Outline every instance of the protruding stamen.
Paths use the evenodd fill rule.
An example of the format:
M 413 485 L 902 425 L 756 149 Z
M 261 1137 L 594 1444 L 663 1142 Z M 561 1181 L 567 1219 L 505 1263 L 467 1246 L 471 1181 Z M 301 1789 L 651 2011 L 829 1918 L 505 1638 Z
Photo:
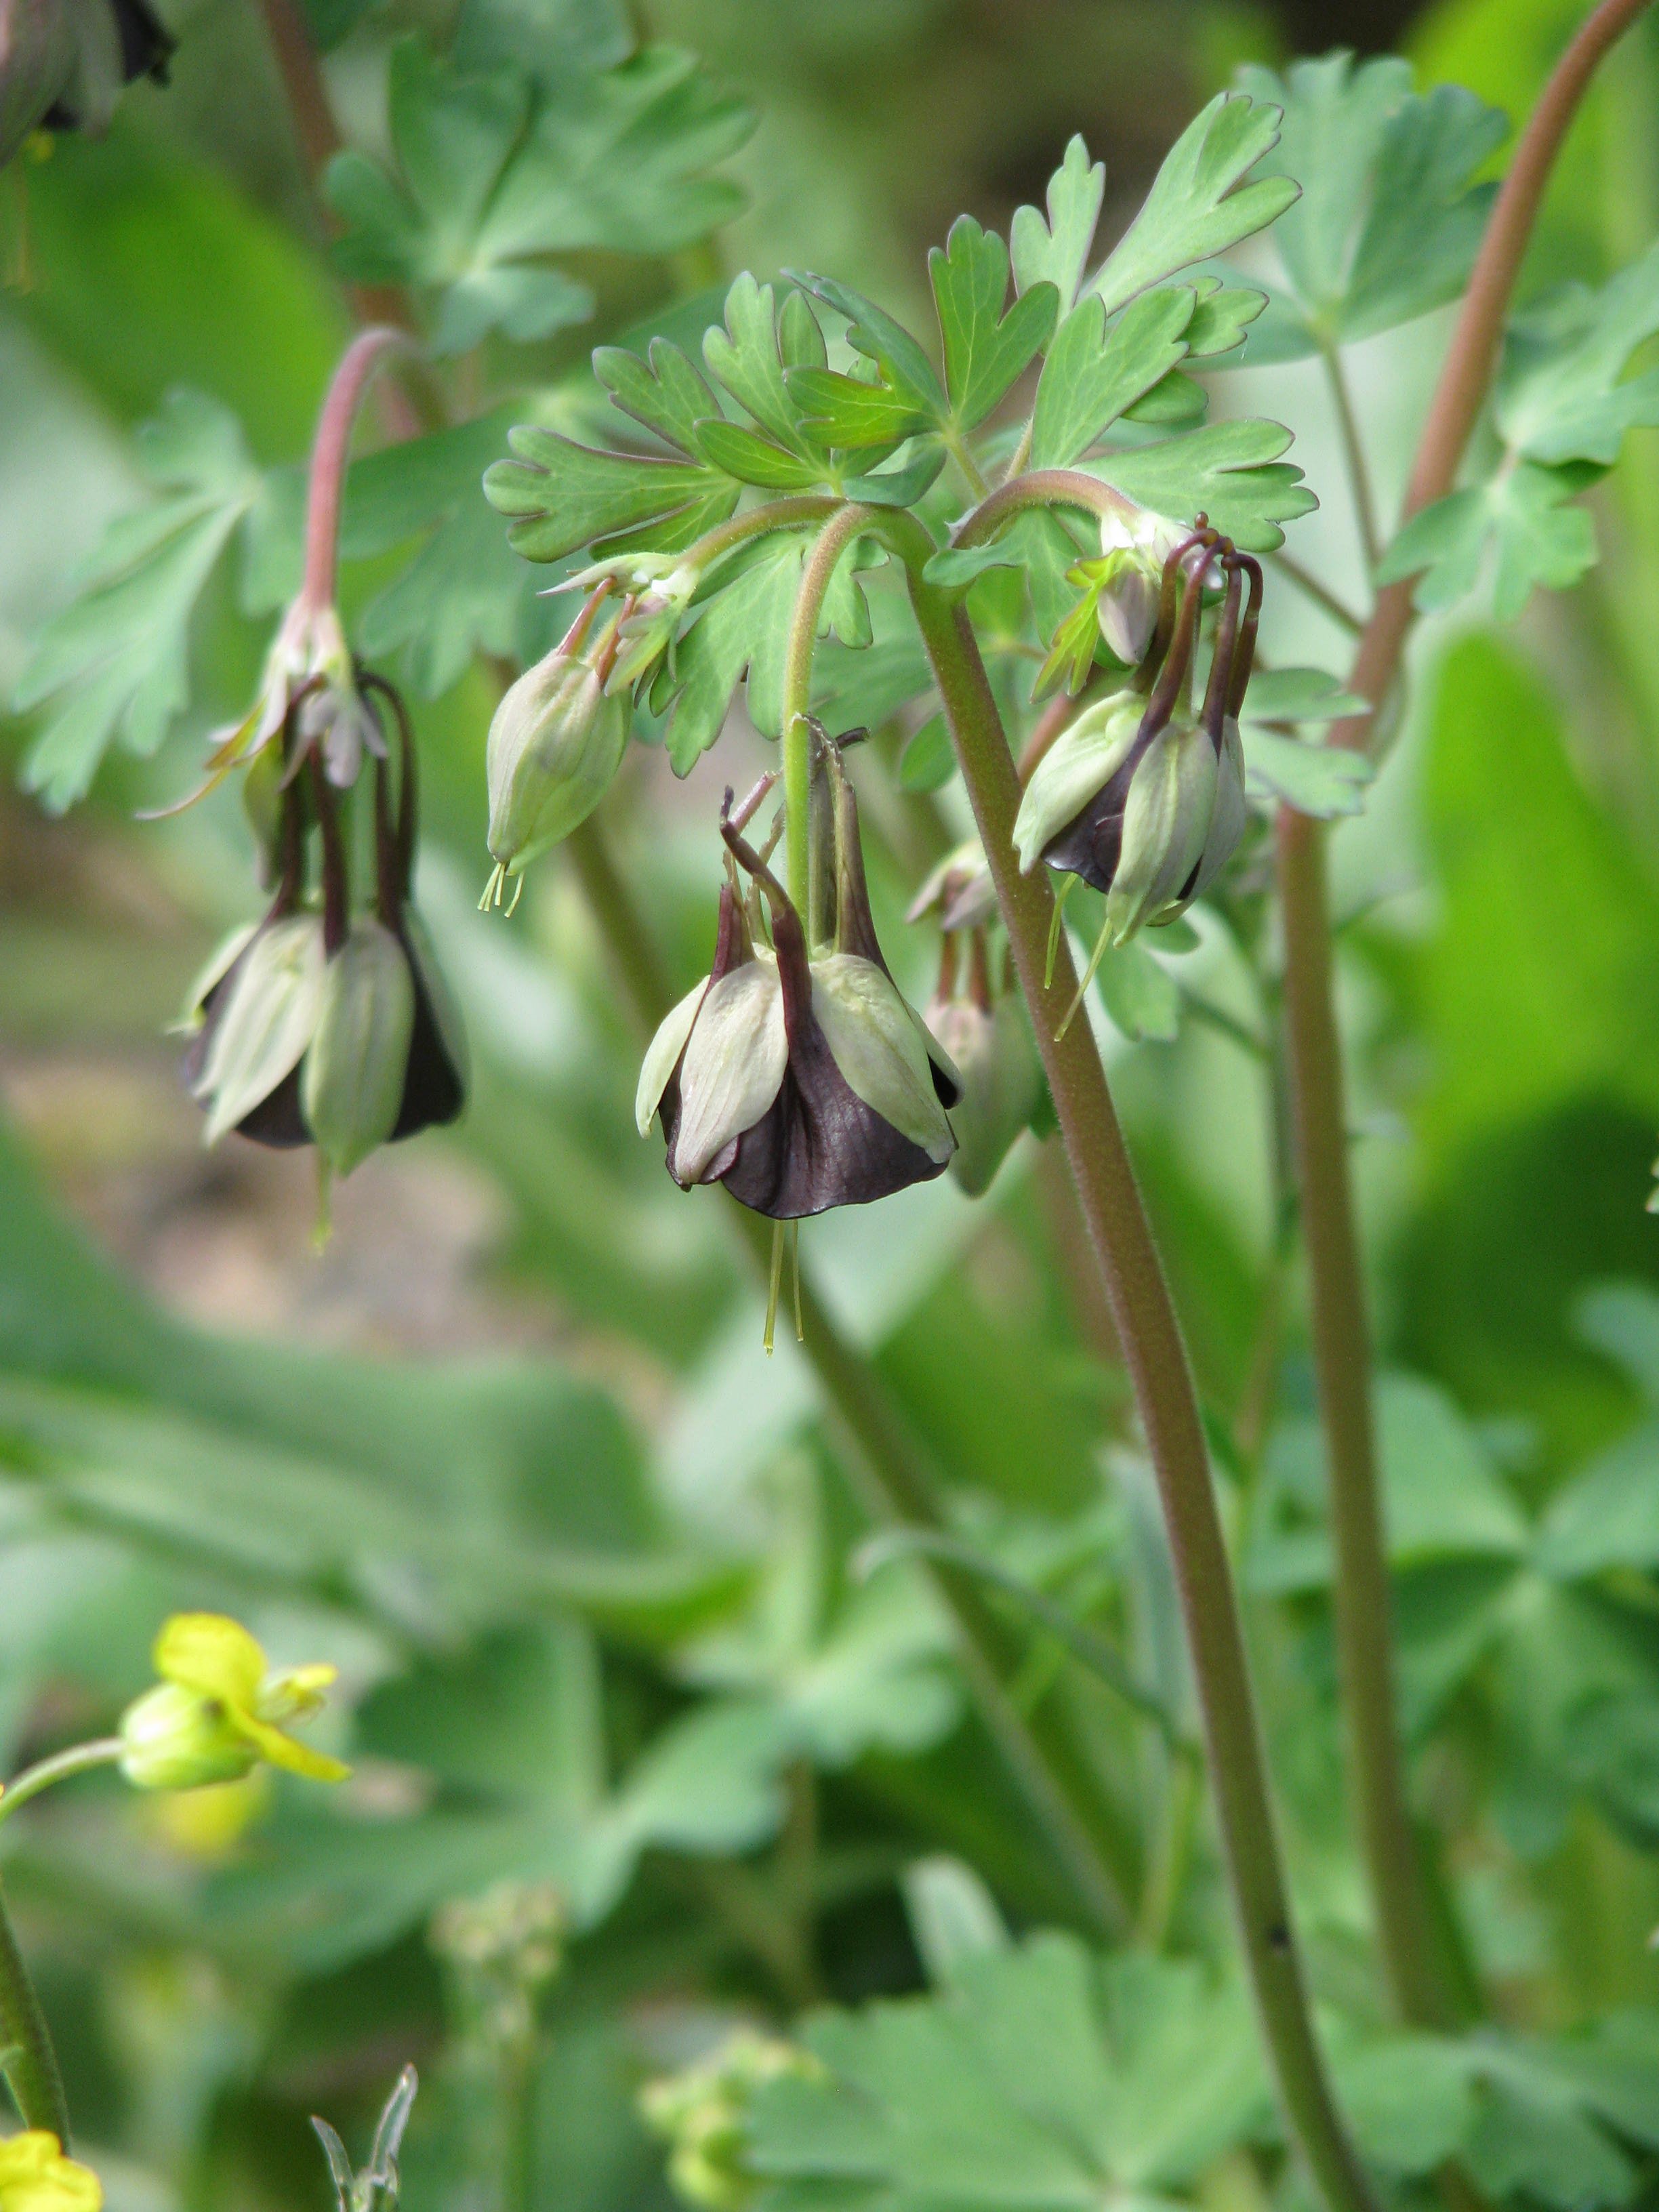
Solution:
M 497 861 L 490 872 L 477 905 L 477 910 L 482 913 L 489 911 L 493 904 L 496 908 L 500 907 L 501 886 L 505 872 L 503 865 Z
M 1044 975 L 1044 990 L 1052 988 L 1065 906 L 1080 878 L 1074 874 L 1067 872 L 1055 897 L 1047 944 Z
M 763 1335 L 763 1348 L 768 1358 L 773 1355 L 776 1314 L 781 1279 L 784 1252 L 785 1224 L 781 1219 L 774 1219 L 768 1301 Z
M 789 1222 L 791 1255 L 793 1273 L 793 1304 L 796 1340 L 798 1343 L 805 1343 L 805 1335 L 802 1312 L 799 1253 L 799 1219 L 796 1218 Z
M 515 881 L 512 898 L 507 908 L 506 919 L 510 921 L 515 913 L 525 887 L 526 877 L 521 871 Z
M 1110 940 L 1110 921 L 1104 921 L 1087 966 L 1066 1013 L 1055 1034 L 1055 1042 L 1062 1041 L 1085 999 L 1086 994 L 1097 974 Z

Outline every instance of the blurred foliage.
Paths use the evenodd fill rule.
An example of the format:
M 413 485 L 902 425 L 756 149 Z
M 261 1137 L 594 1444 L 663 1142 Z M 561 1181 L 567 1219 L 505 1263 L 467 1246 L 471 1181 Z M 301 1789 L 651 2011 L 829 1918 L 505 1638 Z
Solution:
M 806 1362 L 760 1350 L 759 1300 L 711 1205 L 682 1197 L 629 1125 L 638 1043 L 574 870 L 542 863 L 511 933 L 472 912 L 482 875 L 483 732 L 502 665 L 545 649 L 560 605 L 475 487 L 513 422 L 579 447 L 617 434 L 597 343 L 640 361 L 654 337 L 695 355 L 742 270 L 854 280 L 881 311 L 933 331 L 923 252 L 963 210 L 1002 236 L 1074 134 L 1106 162 L 1101 245 L 1127 228 L 1161 159 L 1205 100 L 1246 64 L 1245 82 L 1302 87 L 1355 164 L 1432 140 L 1443 163 L 1403 213 L 1314 191 L 1230 270 L 1273 303 L 1224 375 L 1197 368 L 1216 419 L 1114 454 L 1127 480 L 1175 444 L 1246 464 L 1245 513 L 1337 591 L 1364 588 L 1335 427 L 1314 367 L 1295 362 L 1314 324 L 1346 345 L 1385 514 L 1405 477 L 1414 410 L 1502 155 L 1492 115 L 1523 112 L 1580 10 L 1575 0 L 1149 10 L 1121 0 L 307 5 L 345 146 L 319 191 L 246 0 L 205 0 L 174 16 L 174 83 L 135 88 L 96 143 L 64 137 L 0 184 L 15 283 L 0 296 L 0 686 L 31 703 L 3 726 L 25 780 L 61 806 L 91 779 L 87 804 L 49 819 L 31 798 L 0 794 L 0 1743 L 1 1769 L 106 1727 L 145 1680 L 158 1621 L 180 1607 L 245 1618 L 277 1663 L 325 1652 L 344 1695 L 318 1736 L 355 1780 L 139 1803 L 95 1778 L 21 1814 L 3 1831 L 12 1899 L 113 2212 L 325 2202 L 326 2174 L 305 2123 L 325 2110 L 365 2152 L 374 2115 L 405 2062 L 424 2081 L 402 2157 L 410 2206 L 661 2212 L 662 2145 L 639 2114 L 646 2080 L 719 2052 L 735 2027 L 798 2039 L 813 2055 L 734 2091 L 722 2075 L 698 2171 L 750 2203 L 1304 2203 L 1283 2148 L 1231 1964 L 1208 1815 L 1182 1779 L 1191 1733 L 1174 1594 L 1108 1324 L 1093 1305 L 1054 1146 L 1026 1139 L 976 1209 L 945 1182 L 815 1224 L 803 1240 L 811 1282 L 947 1482 L 953 1525 L 1005 1571 L 1113 1641 L 1157 1717 L 1116 1698 L 1017 1607 L 1018 1693 L 1061 1746 L 1118 1844 L 1129 1922 L 1101 1956 L 1061 1866 L 1033 1834 L 957 1667 L 924 1570 L 901 1558 L 865 1571 L 862 1474 Z M 1282 1136 L 1267 1064 L 1274 974 L 1259 844 L 1188 948 L 1115 956 L 1103 971 L 1100 1029 L 1175 1284 L 1224 1473 L 1300 1911 L 1343 2088 L 1393 2203 L 1428 2202 L 1428 2175 L 1455 2150 L 1494 2199 L 1565 2211 L 1650 2200 L 1659 2148 L 1659 1228 L 1642 1210 L 1659 1124 L 1659 438 L 1644 426 L 1653 314 L 1606 328 L 1659 227 L 1659 27 L 1638 26 L 1590 94 L 1547 201 L 1521 302 L 1549 343 L 1597 336 L 1540 430 L 1525 337 L 1482 466 L 1547 477 L 1546 540 L 1515 574 L 1576 581 L 1499 635 L 1488 598 L 1442 592 L 1417 647 L 1412 702 L 1373 784 L 1277 729 L 1247 732 L 1251 779 L 1345 822 L 1334 845 L 1352 1103 L 1384 1373 L 1378 1384 L 1414 1797 L 1434 1845 L 1437 1917 L 1460 2019 L 1439 2037 L 1389 2033 L 1376 1997 L 1334 1729 L 1322 1485 Z M 228 794 L 137 829 L 248 696 L 299 561 L 301 463 L 362 283 L 408 285 L 436 345 L 407 394 L 425 423 L 403 449 L 368 434 L 349 477 L 343 600 L 356 641 L 416 694 L 426 810 L 420 896 L 469 1018 L 476 1094 L 459 1130 L 367 1165 L 343 1195 L 333 1250 L 313 1261 L 302 1175 L 198 1149 L 160 1031 L 210 939 L 249 910 L 252 843 Z M 878 726 L 858 766 L 877 922 L 906 989 L 932 982 L 927 932 L 899 919 L 917 884 L 964 833 L 915 654 L 867 577 L 873 645 L 850 648 L 856 608 L 821 660 L 829 698 Z M 769 757 L 739 712 L 720 754 L 678 782 L 659 743 L 630 749 L 606 830 L 677 994 L 707 970 L 720 788 Z M 1279 708 L 1319 726 L 1346 665 L 1340 633 L 1276 577 L 1265 635 Z M 757 622 L 751 599 L 675 738 L 677 766 L 718 730 Z M 974 586 L 981 623 L 1033 620 L 1006 569 Z M 1399 41 L 1414 76 L 1293 56 Z M 206 476 L 140 425 L 209 426 Z M 617 176 L 613 149 L 643 113 L 660 159 Z M 1282 416 L 1316 514 L 1260 434 Z M 1067 264 L 1022 222 L 1028 274 L 1062 281 Z M 77 592 L 115 594 L 111 628 L 77 631 Z M 438 90 L 477 134 L 433 143 Z M 938 404 L 973 414 L 946 344 Z M 131 587 L 149 532 L 171 568 Z

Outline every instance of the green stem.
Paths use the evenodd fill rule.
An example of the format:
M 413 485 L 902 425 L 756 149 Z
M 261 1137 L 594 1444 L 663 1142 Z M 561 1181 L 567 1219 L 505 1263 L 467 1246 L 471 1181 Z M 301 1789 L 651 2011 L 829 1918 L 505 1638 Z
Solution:
M 1068 468 L 1031 471 L 1011 477 L 988 495 L 951 534 L 954 548 L 970 548 L 990 542 L 1010 520 L 1033 508 L 1065 505 L 1080 507 L 1099 517 L 1133 520 L 1145 512 L 1133 501 L 1084 471 Z
M 807 718 L 810 713 L 811 671 L 818 626 L 835 568 L 850 543 L 876 511 L 853 503 L 841 506 L 824 523 L 804 569 L 791 623 L 784 666 L 781 724 L 788 889 L 810 933 L 814 922 L 809 890 L 810 857 L 809 803 L 811 764 Z
M 884 517 L 882 533 L 906 565 L 914 611 L 939 688 L 1033 1021 L 1072 1170 L 1114 1316 L 1160 1493 L 1200 1708 L 1224 1853 L 1252 1984 L 1290 2126 L 1333 2212 L 1373 2212 L 1373 2194 L 1340 2117 L 1316 2039 L 1293 1931 L 1237 1600 L 1191 1376 L 1171 1301 L 1089 1024 L 1079 1021 L 1056 1035 L 1078 987 L 1068 947 L 1061 937 L 1051 983 L 1043 980 L 1054 898 L 1045 872 L 1027 878 L 1016 866 L 1012 831 L 1020 794 L 1012 757 L 971 629 L 961 607 L 922 577 L 933 543 L 914 517 Z
M 1278 823 L 1278 866 L 1284 931 L 1286 1059 L 1310 1284 L 1315 1360 L 1326 1448 L 1336 1565 L 1333 1602 L 1356 1815 L 1376 1904 L 1382 1964 L 1397 2012 L 1412 2025 L 1439 2025 L 1446 2009 L 1434 1965 L 1405 1787 L 1395 1709 L 1387 1571 L 1379 1500 L 1364 1290 L 1348 1168 L 1344 1079 L 1332 987 L 1332 943 L 1322 823 L 1282 808 Z M 1530 117 L 1493 207 L 1419 441 L 1402 512 L 1407 517 L 1450 490 L 1490 384 L 1510 298 L 1553 163 L 1596 64 L 1649 0 L 1601 0 L 1569 45 Z M 1384 586 L 1358 644 L 1349 688 L 1380 708 L 1394 687 L 1413 616 L 1412 582 Z M 1334 726 L 1331 741 L 1363 748 L 1368 725 L 1361 717 Z
M 938 1586 L 957 1627 L 960 1660 L 985 1724 L 1095 1928 L 1121 1934 L 1127 1926 L 1126 1853 L 1079 1811 L 1056 1777 L 1062 1762 L 1042 1723 L 1027 1723 L 1006 1688 L 1011 1666 L 1006 1638 L 969 1575 L 947 1565 L 935 1571 Z M 849 1452 L 845 1455 L 874 1518 L 885 1523 L 939 1530 L 945 1525 L 935 1473 L 926 1451 L 868 1363 L 848 1344 L 805 1279 L 801 1281 L 802 1351 Z M 648 1036 L 674 1000 L 672 988 L 649 933 L 592 817 L 566 841 L 586 896 L 617 966 L 637 1024 Z M 759 1280 L 770 1267 L 769 1224 L 732 1200 L 727 1217 Z
M 835 494 L 804 494 L 779 499 L 745 511 L 714 527 L 693 543 L 680 557 L 685 566 L 705 568 L 735 547 L 752 538 L 777 530 L 799 526 L 830 517 L 842 503 Z
M 8 1784 L 0 1786 L 0 1822 L 3 1820 L 23 1804 L 56 1784 L 79 1774 L 117 1762 L 125 1753 L 127 1746 L 118 1737 L 93 1740 L 71 1747 L 29 1766 Z
M 0 2049 L 8 2052 L 4 2073 L 25 2127 L 52 2132 L 65 2149 L 69 2143 L 69 2118 L 61 2075 L 45 2018 L 15 1939 L 3 1892 L 0 1887 Z
M 1381 548 L 1370 471 L 1347 380 L 1338 347 L 1328 343 L 1320 349 L 1336 417 L 1368 578 L 1380 558 Z

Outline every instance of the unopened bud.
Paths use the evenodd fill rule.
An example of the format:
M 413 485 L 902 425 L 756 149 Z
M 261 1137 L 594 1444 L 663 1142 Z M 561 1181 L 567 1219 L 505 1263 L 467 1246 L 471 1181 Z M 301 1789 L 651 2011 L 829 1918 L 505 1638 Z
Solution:
M 641 2094 L 641 2111 L 650 2126 L 670 2142 L 669 2175 L 681 2197 L 706 2212 L 741 2212 L 757 2193 L 757 2179 L 744 2163 L 750 2100 L 767 2083 L 784 2077 L 819 2078 L 822 2069 L 810 2053 L 786 2042 L 744 2029 L 707 2059 L 675 2075 L 648 2084 Z
M 313 1140 L 331 1170 L 343 1176 L 391 1137 L 398 1120 L 408 1072 L 416 1008 L 415 984 L 407 956 L 396 937 L 378 921 L 364 916 L 354 921 L 343 945 L 326 962 L 315 1032 L 303 1063 L 301 1107 Z
M 607 789 L 621 762 L 629 727 L 629 706 L 623 696 L 608 697 L 596 668 L 577 655 L 558 648 L 518 678 L 504 695 L 492 720 L 488 741 L 489 848 L 500 869 L 517 875 L 534 855 L 565 837 L 591 813 Z
M 963 1091 L 950 1118 L 958 1142 L 948 1171 L 969 1196 L 981 1196 L 990 1186 L 1004 1158 L 1030 1123 L 1042 1097 L 1042 1073 L 1028 1020 L 1016 995 L 1005 993 L 988 1009 L 971 999 L 937 1000 L 927 1010 L 926 1024 L 955 1065 Z
M 119 1765 L 126 1779 L 138 1788 L 157 1790 L 178 1790 L 239 1779 L 251 1772 L 259 1759 L 257 1748 L 237 1727 L 222 1703 L 177 1683 L 162 1682 L 138 1698 L 124 1713 L 118 1729 L 125 1748 Z

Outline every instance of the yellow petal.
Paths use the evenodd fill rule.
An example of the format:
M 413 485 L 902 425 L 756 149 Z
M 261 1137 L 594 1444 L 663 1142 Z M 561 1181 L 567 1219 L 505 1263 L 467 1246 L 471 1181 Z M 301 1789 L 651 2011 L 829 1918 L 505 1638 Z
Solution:
M 154 1664 L 161 1678 L 238 1709 L 252 1706 L 266 1670 L 265 1654 L 247 1629 L 228 1617 L 208 1613 L 185 1613 L 172 1616 L 162 1627 L 154 1650 Z
M 236 1728 L 257 1750 L 265 1763 L 314 1780 L 337 1783 L 349 1778 L 351 1770 L 344 1764 L 301 1742 L 255 1717 L 252 1714 L 239 1708 L 231 1717 Z
M 0 2212 L 100 2212 L 103 2194 L 97 2176 L 89 2169 L 63 2156 L 57 2136 L 43 2130 L 27 2130 L 0 2142 Z

